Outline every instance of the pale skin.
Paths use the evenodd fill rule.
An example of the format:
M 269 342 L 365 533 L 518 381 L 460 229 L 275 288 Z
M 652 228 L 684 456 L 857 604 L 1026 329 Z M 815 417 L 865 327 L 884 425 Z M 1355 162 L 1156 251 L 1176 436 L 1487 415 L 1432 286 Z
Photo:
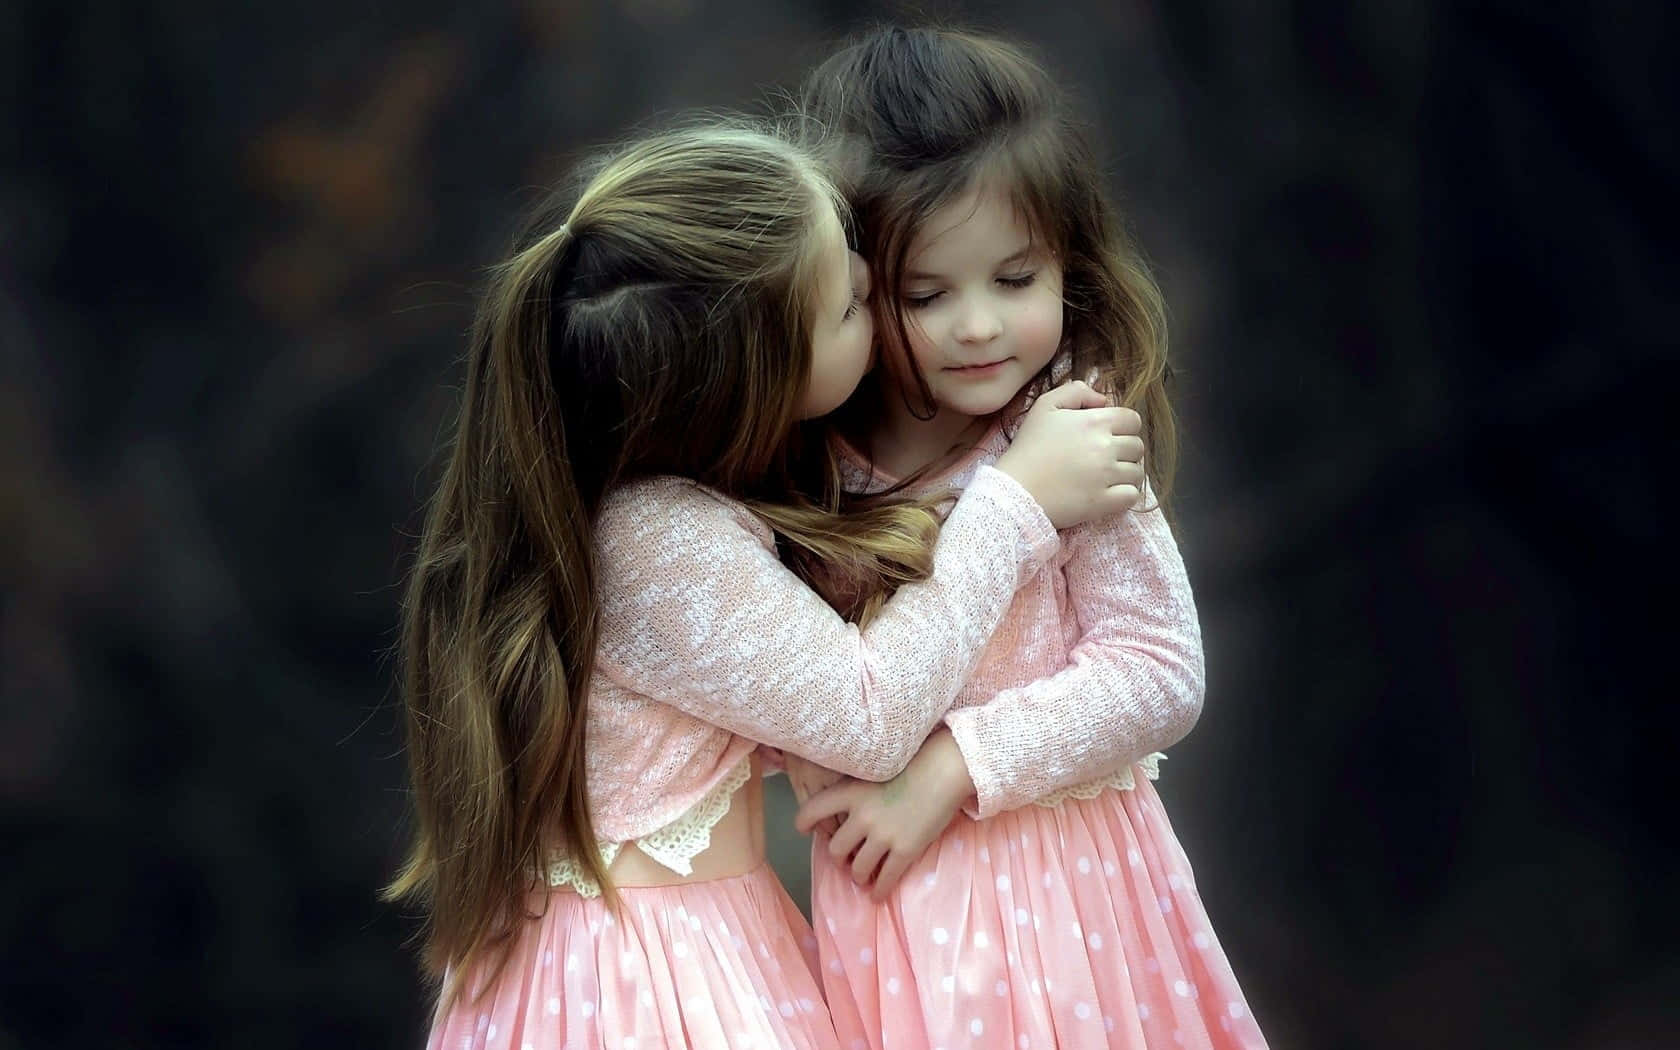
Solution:
M 896 391 L 886 394 L 871 437 L 880 465 L 890 474 L 903 477 L 931 463 L 964 437 L 978 432 L 1050 361 L 1061 345 L 1061 264 L 1040 246 L 1004 194 L 981 185 L 933 214 L 911 243 L 906 282 L 899 292 L 909 320 L 909 353 L 931 389 L 938 408 L 931 419 L 919 419 Z M 801 806 L 795 824 L 802 833 L 821 832 L 835 861 L 849 859 L 854 882 L 870 887 L 873 899 L 882 901 L 976 792 L 965 761 L 949 730 L 935 730 L 906 769 L 886 784 L 854 780 L 788 754 L 786 771 Z M 1128 431 L 1115 430 L 1114 454 L 1135 507 L 1144 483 L 1141 419 L 1129 412 Z M 908 390 L 907 362 L 887 362 L 890 373 Z

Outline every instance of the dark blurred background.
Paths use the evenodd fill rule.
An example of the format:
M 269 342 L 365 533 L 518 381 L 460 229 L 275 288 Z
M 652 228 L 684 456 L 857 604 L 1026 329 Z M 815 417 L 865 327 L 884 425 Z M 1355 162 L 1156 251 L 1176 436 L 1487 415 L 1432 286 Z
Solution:
M 1160 782 L 1226 949 L 1275 1048 L 1642 1048 L 1680 1045 L 1673 796 L 1669 504 L 1674 446 L 1665 418 L 1675 387 L 1675 21 L 1672 4 L 1087 2 L 936 9 L 1029 40 L 1086 103 L 1124 205 L 1171 301 L 1187 449 L 1179 525 L 1204 620 L 1212 676 L 1205 715 Z M 0 12 L 0 586 L 0 968 L 0 1047 L 415 1047 L 426 1007 L 406 939 L 413 922 L 374 898 L 400 854 L 404 778 L 390 659 L 399 581 L 454 397 L 474 286 L 526 207 L 584 148 L 688 106 L 752 107 L 887 5 L 760 0 L 515 3 L 21 3 Z M 800 842 L 779 844 L 795 892 Z

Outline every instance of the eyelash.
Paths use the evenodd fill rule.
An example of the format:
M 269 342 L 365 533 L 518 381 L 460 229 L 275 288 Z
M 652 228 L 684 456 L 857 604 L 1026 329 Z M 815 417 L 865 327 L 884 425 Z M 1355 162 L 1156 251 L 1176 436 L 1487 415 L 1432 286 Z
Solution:
M 843 316 L 843 322 L 849 320 L 855 315 L 862 304 L 861 298 L 854 292 L 850 302 Z
M 996 278 L 999 284 L 1011 289 L 1024 289 L 1033 283 L 1037 275 L 1036 271 L 1018 276 Z M 927 306 L 944 294 L 943 292 L 934 292 L 921 296 L 906 296 L 905 301 L 907 306 L 913 309 L 918 309 Z

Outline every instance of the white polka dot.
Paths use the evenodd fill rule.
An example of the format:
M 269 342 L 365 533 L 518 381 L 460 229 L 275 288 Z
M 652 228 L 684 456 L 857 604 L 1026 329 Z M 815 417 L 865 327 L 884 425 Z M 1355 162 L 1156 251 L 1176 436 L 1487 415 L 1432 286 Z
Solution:
M 770 958 L 770 952 L 767 944 L 761 941 L 758 946 L 758 953 L 761 958 Z
M 678 941 L 673 944 L 673 954 L 678 958 L 685 958 L 688 953 L 688 948 L 686 942 L 682 941 Z
M 483 1031 L 489 1026 L 490 1022 L 488 1015 L 480 1015 L 477 1021 L 477 1026 L 478 1030 Z
M 547 1012 L 551 1015 L 559 1015 L 563 1007 L 561 1001 L 558 997 L 551 997 L 547 1000 L 546 1007 Z
M 1112 1033 L 1116 1027 L 1115 1019 L 1111 1016 L 1105 1015 L 1103 1018 L 1103 1024 L 1106 1032 Z
M 546 967 L 552 965 L 554 957 L 554 953 L 551 949 L 544 953 L 542 960 L 542 965 Z
M 622 1050 L 636 1050 L 638 1043 L 637 1038 L 633 1035 L 628 1035 L 623 1038 L 621 1044 Z
M 1035 930 L 1041 929 L 1042 924 L 1040 918 L 1035 915 L 1032 920 L 1032 924 Z
M 487 1040 L 494 1040 L 498 1034 L 498 1027 L 493 1023 L 488 1025 L 485 1034 Z
M 790 1018 L 794 1015 L 795 1009 L 793 1003 L 788 1001 L 783 1001 L 779 1003 L 777 1008 L 782 1017 L 786 1018 Z
M 798 1000 L 798 1005 L 801 1012 L 805 1013 L 809 1013 L 813 1012 L 815 1005 L 812 999 L 806 998 L 802 998 Z
M 1193 996 L 1193 986 L 1188 982 L 1181 979 L 1174 983 L 1174 991 L 1178 996 L 1188 998 Z
M 978 1036 L 984 1033 L 984 1026 L 983 1021 L 979 1018 L 972 1018 L 968 1027 L 972 1035 Z
M 1041 988 L 1040 981 L 1035 977 L 1030 984 L 1030 989 L 1034 997 L 1041 997 L 1043 993 Z
M 886 988 L 889 994 L 895 996 L 899 994 L 902 986 L 900 979 L 896 977 L 889 978 L 886 984 Z
M 592 937 L 598 935 L 601 927 L 599 920 L 592 919 L 589 923 L 589 930 Z
M 994 987 L 994 993 L 996 997 L 1002 998 L 1007 997 L 1008 991 L 1008 986 L 1006 981 L 998 980 Z
M 1018 963 L 1018 958 L 1013 950 L 1006 951 L 1006 961 L 1010 967 L 1015 967 Z
M 688 919 L 688 923 L 690 928 L 697 931 L 701 929 L 702 923 L 699 916 L 691 914 Z
M 596 1011 L 596 1005 L 594 1001 L 587 1000 L 580 1004 L 580 1012 L 586 1019 L 592 1017 Z M 550 1013 L 557 1013 L 559 1010 L 551 1008 Z M 551 1004 L 555 1003 L 559 1000 L 551 1000 Z
M 1170 913 L 1173 908 L 1172 901 L 1170 897 L 1164 895 L 1158 898 L 1158 902 L 1159 910 L 1164 914 Z
M 966 844 L 965 840 L 959 838 L 953 842 L 953 851 L 959 853 L 964 852 Z
M 1080 1001 L 1075 1003 L 1074 1008 L 1074 1015 L 1080 1020 L 1085 1020 L 1089 1018 L 1091 1013 L 1089 1005 L 1086 1002 Z
M 1088 857 L 1082 856 L 1077 859 L 1076 866 L 1081 875 L 1088 875 L 1091 871 L 1091 864 Z
M 1244 1016 L 1245 1008 L 1242 1003 L 1233 1001 L 1227 1004 L 1227 1009 L 1231 1018 L 1235 1019 L 1239 1019 Z
M 574 954 L 568 954 L 565 964 L 565 970 L 569 973 L 575 973 L 579 969 L 580 963 L 578 957 Z
M 1128 861 L 1133 867 L 1141 866 L 1142 862 L 1141 853 L 1135 849 L 1130 849 L 1128 852 Z
M 1210 946 L 1210 939 L 1207 933 L 1202 931 L 1198 931 L 1192 935 L 1192 941 L 1195 947 L 1200 950 L 1204 950 Z
M 996 890 L 1001 893 L 1008 893 L 1011 889 L 1011 879 L 1006 875 L 998 875 L 995 881 Z
M 835 919 L 831 916 L 825 918 L 825 921 L 828 929 L 831 934 L 835 933 L 837 930 L 837 925 Z
M 874 958 L 874 954 L 871 948 L 865 947 L 859 951 L 859 960 L 861 964 L 866 966 L 872 965 Z
M 1044 988 L 1047 994 L 1053 991 L 1052 980 L 1048 975 L 1043 978 Z
M 531 1043 L 527 1042 L 521 1044 L 521 1050 L 535 1050 L 535 1046 Z
M 1101 951 L 1104 943 L 1102 936 L 1099 932 L 1092 931 L 1087 937 L 1085 942 L 1094 950 Z
M 655 999 L 653 993 L 649 990 L 643 990 L 640 995 L 640 1001 L 643 1006 L 650 1009 L 654 1007 L 655 1003 Z
M 1029 1050 L 1030 1046 L 1030 1042 L 1028 1037 L 1024 1032 L 1018 1036 L 1017 1043 L 1019 1050 Z
M 977 930 L 974 935 L 973 940 L 974 946 L 978 949 L 986 949 L 989 945 L 989 935 L 983 930 Z
M 1029 921 L 1030 917 L 1027 911 L 1022 908 L 1016 908 L 1014 914 L 1014 918 L 1017 925 L 1025 925 Z
M 1047 889 L 1052 887 L 1054 882 L 1053 875 L 1048 871 L 1044 873 L 1042 880 L 1042 885 Z
M 698 995 L 690 998 L 686 1004 L 688 1009 L 692 1013 L 699 1013 L 705 1011 L 710 1004 L 710 1000 L 707 997 Z
M 761 994 L 759 1000 L 761 1009 L 767 1012 L 772 1009 L 772 1003 L 768 996 Z
M 688 918 L 689 914 L 685 906 L 679 905 L 675 910 L 674 915 L 679 922 L 686 922 Z
M 1029 847 L 1031 843 L 1031 836 L 1027 833 L 1022 833 L 1020 837 L 1020 843 L 1023 848 Z
M 935 945 L 945 945 L 949 940 L 949 935 L 946 929 L 942 927 L 936 927 L 931 932 L 931 939 Z
M 954 993 L 955 983 L 955 977 L 952 975 L 946 975 L 941 980 L 941 984 L 942 990 L 949 994 Z
M 989 848 L 985 846 L 980 847 L 978 855 L 981 862 L 985 863 L 989 863 L 990 859 Z
M 1077 922 L 1070 923 L 1070 933 L 1075 940 L 1084 941 L 1084 934 L 1081 925 Z
M 1150 1009 L 1148 1005 L 1139 1003 L 1138 1008 L 1138 1015 L 1140 1020 L 1147 1021 L 1150 1016 Z
M 1170 889 L 1176 892 L 1182 889 L 1185 884 L 1184 878 L 1179 874 L 1175 872 L 1169 875 L 1168 881 Z
M 1105 875 L 1110 878 L 1113 878 L 1117 872 L 1118 868 L 1112 861 L 1105 861 L 1103 865 Z
M 838 976 L 844 974 L 844 968 L 838 959 L 834 959 L 829 961 L 828 968 L 830 972 Z
M 929 888 L 933 887 L 937 882 L 937 874 L 930 872 L 923 877 L 922 883 L 924 887 Z

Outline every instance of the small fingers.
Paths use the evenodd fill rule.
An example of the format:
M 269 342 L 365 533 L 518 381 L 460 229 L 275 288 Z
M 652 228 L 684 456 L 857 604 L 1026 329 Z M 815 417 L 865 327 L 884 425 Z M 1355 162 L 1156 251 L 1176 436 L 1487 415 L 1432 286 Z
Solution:
M 850 857 L 866 837 L 867 829 L 861 819 L 847 819 L 830 837 L 828 851 L 831 858 L 838 862 Z
M 1114 407 L 1104 410 L 1109 416 L 1110 433 L 1120 436 L 1134 436 L 1140 434 L 1142 430 L 1142 417 L 1134 410 L 1123 407 Z
M 860 885 L 868 885 L 880 864 L 883 856 L 887 854 L 887 847 L 878 835 L 865 840 L 853 859 L 851 871 L 854 882 Z

